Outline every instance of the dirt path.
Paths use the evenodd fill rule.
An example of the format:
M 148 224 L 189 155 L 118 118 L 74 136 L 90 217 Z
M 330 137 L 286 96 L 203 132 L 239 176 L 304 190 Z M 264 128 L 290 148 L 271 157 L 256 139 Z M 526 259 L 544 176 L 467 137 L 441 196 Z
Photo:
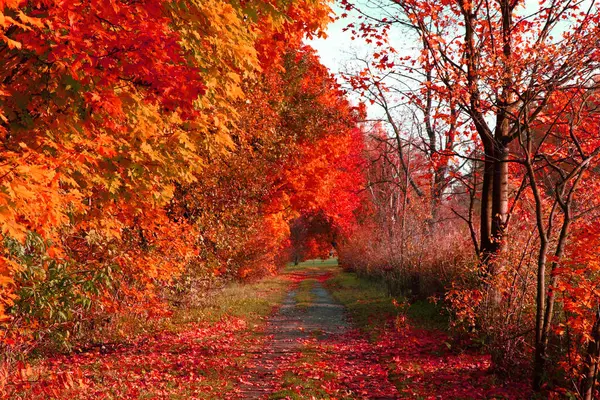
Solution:
M 358 362 L 371 372 L 363 372 L 358 378 L 362 387 L 371 386 L 388 387 L 390 392 L 395 393 L 395 388 L 389 383 L 384 369 L 378 365 L 375 369 L 372 364 L 379 361 L 370 359 L 367 355 L 351 351 L 353 344 L 347 341 L 353 331 L 346 315 L 345 308 L 334 300 L 322 283 L 328 276 L 311 271 L 295 275 L 296 284 L 291 287 L 280 309 L 270 320 L 265 331 L 268 337 L 265 347 L 255 355 L 240 380 L 238 394 L 240 399 L 254 399 L 285 398 L 275 394 L 281 387 L 282 376 L 285 370 L 299 376 L 303 374 L 300 368 L 290 368 L 302 358 L 301 353 L 310 347 L 312 352 L 318 354 L 318 359 L 304 364 L 304 375 L 319 380 L 319 373 L 325 370 L 332 370 L 328 364 L 335 360 L 335 364 L 348 365 Z M 298 301 L 299 294 L 302 290 L 302 282 L 310 279 L 312 286 L 309 292 L 310 301 L 308 306 Z M 396 396 L 369 396 L 364 393 L 351 396 L 352 391 L 348 389 L 344 398 L 394 399 Z M 372 378 L 385 381 L 364 385 L 365 375 L 367 381 Z M 368 376 L 373 370 L 380 371 L 374 376 Z M 305 397 L 299 392 L 300 397 L 292 398 L 311 398 L 310 394 Z M 345 377 L 353 380 L 355 377 Z
M 383 292 L 371 291 L 371 282 L 360 283 L 356 277 L 342 275 L 332 264 L 310 263 L 295 271 L 286 270 L 276 281 L 231 287 L 215 305 L 219 316 L 215 321 L 203 320 L 184 322 L 181 326 L 171 325 L 170 329 L 158 330 L 112 347 L 94 348 L 88 351 L 47 357 L 32 365 L 22 365 L 17 374 L 11 376 L 5 391 L 0 387 L 0 398 L 20 400 L 71 399 L 236 399 L 312 399 L 347 400 L 370 399 L 386 400 L 405 399 L 531 399 L 528 381 L 500 381 L 490 371 L 491 357 L 476 350 L 450 349 L 451 340 L 446 332 L 412 326 L 407 319 L 389 319 L 384 304 L 392 304 Z M 331 297 L 328 287 L 347 302 L 354 316 L 369 333 L 356 328 L 346 316 L 346 310 Z M 280 302 L 287 289 L 287 296 L 275 314 L 268 318 L 271 308 Z M 250 317 L 258 309 L 260 313 Z

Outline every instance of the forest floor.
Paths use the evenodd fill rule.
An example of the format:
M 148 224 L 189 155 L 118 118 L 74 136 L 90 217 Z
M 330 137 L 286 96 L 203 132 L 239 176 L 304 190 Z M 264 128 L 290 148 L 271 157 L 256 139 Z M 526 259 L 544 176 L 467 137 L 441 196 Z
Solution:
M 448 323 L 435 307 L 425 301 L 404 308 L 387 296 L 383 285 L 340 270 L 334 260 L 308 262 L 287 269 L 280 276 L 245 285 L 232 285 L 217 295 L 209 307 L 181 310 L 174 314 L 169 323 L 137 336 L 136 340 L 96 347 L 92 350 L 46 358 L 24 365 L 9 385 L 8 399 L 124 399 L 342 399 L 529 399 L 528 385 L 517 382 L 503 382 L 490 372 L 490 357 L 477 351 L 454 348 L 443 327 Z

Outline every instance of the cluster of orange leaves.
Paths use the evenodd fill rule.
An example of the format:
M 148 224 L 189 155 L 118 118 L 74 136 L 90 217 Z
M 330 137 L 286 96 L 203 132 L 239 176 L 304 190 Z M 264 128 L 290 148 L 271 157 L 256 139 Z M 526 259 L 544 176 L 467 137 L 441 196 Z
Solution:
M 31 277 L 49 283 L 51 266 L 63 265 L 69 278 L 86 286 L 98 270 L 112 282 L 89 290 L 93 298 L 84 308 L 113 312 L 123 305 L 148 314 L 161 311 L 157 292 L 195 263 L 207 266 L 203 271 L 211 276 L 227 273 L 243 277 L 274 262 L 287 241 L 288 221 L 307 209 L 326 208 L 339 220 L 345 220 L 358 200 L 348 189 L 357 181 L 357 161 L 360 137 L 353 129 L 357 115 L 314 54 L 300 45 L 304 36 L 322 35 L 330 12 L 327 2 L 270 0 L 231 2 L 223 0 L 177 2 L 165 0 L 19 1 L 0 1 L 0 178 L 0 230 L 4 240 L 0 245 L 0 316 L 8 326 L 13 323 L 19 292 Z M 15 343 L 10 330 L 2 329 L 4 343 Z M 41 321 L 31 322 L 28 332 L 34 332 Z M 33 240 L 43 244 L 34 248 Z

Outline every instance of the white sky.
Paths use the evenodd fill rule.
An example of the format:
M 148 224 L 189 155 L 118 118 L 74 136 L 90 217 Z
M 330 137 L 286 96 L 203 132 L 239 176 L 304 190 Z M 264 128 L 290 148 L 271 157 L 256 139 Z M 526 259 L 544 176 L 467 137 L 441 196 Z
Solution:
M 355 11 L 346 11 L 339 6 L 338 1 L 334 0 L 332 7 L 333 13 L 339 17 L 345 13 L 349 15 L 344 18 L 340 18 L 329 24 L 327 31 L 327 38 L 316 38 L 312 40 L 306 40 L 306 43 L 315 49 L 323 64 L 334 74 L 338 74 L 347 70 L 353 70 L 352 65 L 356 66 L 355 56 L 369 58 L 377 50 L 373 44 L 368 44 L 360 38 L 353 40 L 351 32 L 343 30 L 351 23 L 358 25 L 362 21 L 357 18 L 359 14 Z M 410 53 L 414 54 L 416 46 L 407 34 L 400 29 L 392 29 L 389 35 L 390 42 L 393 43 L 400 56 Z M 366 102 L 368 119 L 378 119 L 383 118 L 383 110 L 378 106 Z M 349 93 L 350 102 L 357 103 L 363 99 L 359 99 L 354 93 Z M 357 0 L 356 3 L 366 2 L 369 0 Z M 342 79 L 337 80 L 343 84 Z
M 348 62 L 353 59 L 353 54 L 357 53 L 362 56 L 373 53 L 375 46 L 366 43 L 360 39 L 352 40 L 350 31 L 343 31 L 350 23 L 359 24 L 361 20 L 356 17 L 359 15 L 356 11 L 346 11 L 340 7 L 337 0 L 333 0 L 332 9 L 334 14 L 340 16 L 345 13 L 349 15 L 345 18 L 341 18 L 329 24 L 327 31 L 328 38 L 318 38 L 311 40 L 307 40 L 306 43 L 314 48 L 319 55 L 323 64 L 329 68 L 332 73 L 338 73 L 342 71 Z M 398 29 L 392 29 L 389 37 L 396 50 L 402 53 L 410 52 L 413 47 L 412 41 L 402 32 Z M 360 6 L 361 2 L 367 4 L 368 0 L 353 1 Z
M 335 15 L 340 16 L 344 13 L 348 13 L 348 17 L 339 19 L 329 24 L 327 30 L 328 38 L 318 38 L 311 40 L 307 40 L 306 43 L 313 47 L 319 55 L 323 64 L 329 68 L 332 73 L 339 73 L 347 63 L 352 58 L 351 54 L 353 50 L 357 50 L 359 54 L 365 54 L 370 51 L 373 52 L 373 47 L 360 40 L 351 40 L 351 32 L 342 30 L 350 23 L 358 23 L 357 14 L 355 11 L 347 11 L 342 9 L 339 5 L 337 0 L 332 0 L 332 10 Z M 413 45 L 407 41 L 411 39 L 406 35 L 396 30 L 392 29 L 390 38 L 396 48 L 400 53 L 405 52 L 411 52 Z M 540 0 L 525 0 L 520 14 L 524 15 L 528 15 L 539 9 L 540 5 Z M 582 11 L 586 9 L 597 0 L 582 0 L 580 3 Z M 361 2 L 367 4 L 369 0 L 354 0 L 360 7 Z M 570 23 L 567 21 L 558 25 L 563 25 L 566 29 Z
M 341 18 L 329 24 L 327 30 L 328 38 L 318 38 L 306 41 L 306 43 L 315 49 L 320 56 L 322 64 L 329 68 L 332 73 L 339 73 L 342 67 L 350 58 L 348 51 L 353 48 L 357 48 L 358 42 L 352 41 L 350 32 L 343 32 L 343 29 L 350 23 L 347 18 Z M 343 12 L 336 3 L 332 8 L 336 15 L 341 15 Z
M 363 57 L 374 54 L 375 49 L 374 45 L 370 45 L 359 39 L 351 40 L 351 31 L 343 31 L 350 23 L 359 24 L 361 20 L 357 19 L 358 13 L 354 11 L 347 11 L 340 8 L 338 0 L 332 0 L 332 9 L 334 14 L 338 16 L 347 13 L 347 17 L 339 19 L 329 24 L 327 31 L 328 38 L 316 38 L 305 42 L 314 48 L 325 66 L 335 75 L 348 69 L 356 55 Z M 415 38 L 403 29 L 393 28 L 390 32 L 389 39 L 400 56 L 415 54 L 416 48 L 420 46 L 415 42 Z M 539 9 L 541 0 L 525 0 L 521 11 L 521 15 L 528 15 Z M 377 105 L 372 106 L 367 103 L 367 109 L 370 118 L 382 117 L 382 112 Z M 582 9 L 586 9 L 597 0 L 581 0 Z M 558 30 L 567 29 L 570 21 L 565 21 L 558 24 Z M 354 0 L 355 3 L 368 7 L 368 0 Z M 351 101 L 357 102 L 358 98 L 350 94 Z

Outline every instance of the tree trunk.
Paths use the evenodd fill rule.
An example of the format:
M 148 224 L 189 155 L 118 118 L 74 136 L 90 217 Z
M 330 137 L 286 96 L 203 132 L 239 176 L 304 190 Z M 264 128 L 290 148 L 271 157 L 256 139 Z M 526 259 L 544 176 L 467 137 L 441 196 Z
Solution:
M 507 145 L 514 139 L 511 135 L 510 116 L 514 114 L 513 110 L 514 106 L 513 79 L 514 73 L 507 62 L 504 66 L 502 89 L 497 98 L 498 109 L 496 113 L 496 125 L 493 139 L 486 147 L 486 161 L 490 150 L 492 150 L 493 175 L 492 186 L 491 215 L 491 223 L 489 241 L 485 245 L 482 243 L 483 254 L 490 274 L 494 276 L 500 272 L 496 257 L 506 249 L 506 231 L 508 220 L 508 160 L 510 152 Z M 506 0 L 500 0 L 499 4 L 501 11 L 502 36 L 503 54 L 508 61 L 511 57 L 512 49 L 512 23 L 513 2 Z
M 487 264 L 489 256 L 493 253 L 491 242 L 492 199 L 492 186 L 494 174 L 493 152 L 486 149 L 484 165 L 481 199 L 480 224 L 480 248 L 482 256 L 482 263 Z
M 486 154 L 485 160 L 481 200 L 480 243 L 482 255 L 482 262 L 488 265 L 490 274 L 497 274 L 493 258 L 507 247 L 505 239 L 508 215 L 508 161 L 509 152 L 507 147 L 503 147 L 498 151 L 494 151 L 493 155 Z
M 546 292 L 546 266 L 549 244 L 547 232 L 544 220 L 544 214 L 541 195 L 536 180 L 529 149 L 527 150 L 527 161 L 526 165 L 531 189 L 535 200 L 536 220 L 536 224 L 540 240 L 540 246 L 537 259 L 537 280 L 535 343 L 533 379 L 533 387 L 536 392 L 540 391 L 544 380 L 547 342 L 547 335 L 543 334 L 545 323 L 544 305 Z
M 571 220 L 570 210 L 570 206 L 567 202 L 564 220 L 558 240 L 557 247 L 554 253 L 554 258 L 550 270 L 550 283 L 546 288 L 545 280 L 546 270 L 545 266 L 547 258 L 546 254 L 549 246 L 546 235 L 543 235 L 538 260 L 538 275 L 536 326 L 536 347 L 534 363 L 534 390 L 539 391 L 542 385 L 545 372 L 549 337 L 551 332 L 551 326 L 554 315 L 555 294 L 553 288 L 558 284 L 558 276 L 554 272 L 563 256 Z
M 593 326 L 591 334 L 592 338 L 588 344 L 584 366 L 582 373 L 583 378 L 581 384 L 581 395 L 584 400 L 593 400 L 594 388 L 597 374 L 598 360 L 600 356 L 600 308 L 596 313 L 595 322 Z
M 555 207 L 548 218 L 548 228 L 546 229 L 543 222 L 542 201 L 535 179 L 533 167 L 529 157 L 527 165 L 530 184 L 536 203 L 536 216 L 540 241 L 540 250 L 538 258 L 536 332 L 533 389 L 538 392 L 541 390 L 545 373 L 549 338 L 551 331 L 551 326 L 554 315 L 555 294 L 554 289 L 558 283 L 559 277 L 555 272 L 564 253 L 572 218 L 571 207 L 574 193 L 583 175 L 584 167 L 580 169 L 571 188 L 565 198 L 561 202 L 560 198 L 565 195 L 565 186 L 568 178 L 555 188 L 557 194 L 556 201 L 559 202 L 564 214 L 562 225 L 558 238 L 552 264 L 550 268 L 550 283 L 546 287 L 546 263 L 549 244 L 548 236 L 551 230 Z M 600 328 L 594 327 L 592 336 Z
M 491 248 L 494 255 L 501 253 L 506 249 L 506 242 L 505 238 L 508 218 L 508 164 L 509 150 L 507 146 L 499 143 L 496 147 L 493 169 L 492 200 L 491 237 Z M 492 274 L 496 274 L 497 265 L 492 262 Z
M 545 278 L 546 273 L 545 268 L 547 257 L 548 243 L 544 235 L 541 239 L 540 249 L 538 255 L 537 297 L 536 311 L 535 344 L 534 366 L 533 377 L 533 387 L 536 392 L 540 391 L 543 383 L 546 370 L 546 353 L 548 336 L 543 334 L 544 318 L 544 304 L 546 291 Z
M 483 186 L 482 191 L 481 226 L 481 262 L 487 276 L 492 278 L 501 272 L 497 258 L 506 248 L 506 232 L 508 217 L 508 161 L 509 151 L 506 145 L 495 143 L 491 157 L 486 151 Z M 496 305 L 501 302 L 501 294 L 492 282 L 487 282 L 490 299 Z

